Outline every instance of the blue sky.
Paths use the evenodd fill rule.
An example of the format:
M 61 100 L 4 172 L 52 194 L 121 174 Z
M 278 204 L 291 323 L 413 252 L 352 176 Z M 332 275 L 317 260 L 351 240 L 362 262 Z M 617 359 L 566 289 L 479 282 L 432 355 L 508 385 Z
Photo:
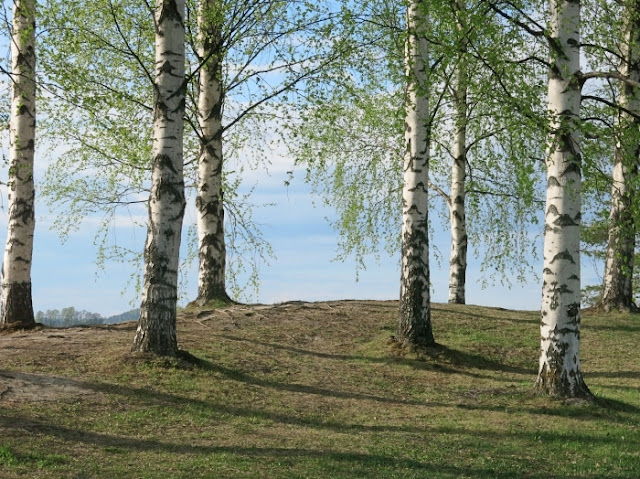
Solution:
M 378 263 L 372 258 L 356 280 L 355 261 L 337 262 L 337 237 L 325 219 L 335 214 L 329 207 L 315 207 L 308 185 L 296 178 L 288 188 L 283 185 L 292 164 L 280 158 L 267 176 L 263 171 L 248 172 L 246 181 L 247 187 L 256 185 L 252 200 L 258 204 L 273 203 L 274 205 L 255 209 L 254 218 L 273 247 L 276 258 L 260 268 L 260 294 L 250 300 L 265 303 L 272 303 L 292 300 L 369 299 L 389 300 L 398 298 L 399 274 L 398 257 L 383 256 Z M 54 216 L 43 204 L 38 204 L 33 273 L 34 310 L 57 309 L 70 306 L 106 315 L 115 314 L 138 306 L 140 299 L 134 288 L 127 285 L 134 268 L 131 264 L 107 263 L 105 270 L 100 271 L 96 266 L 96 248 L 94 244 L 95 218 L 89 218 L 62 243 L 56 232 L 48 230 Z M 508 287 L 498 284 L 482 290 L 479 262 L 471 256 L 468 273 L 467 303 L 518 309 L 538 310 L 541 296 L 541 286 L 535 278 L 530 278 L 527 284 Z M 447 298 L 447 257 L 438 262 L 432 259 L 431 270 L 434 302 L 445 302 Z M 143 248 L 145 229 L 120 221 L 112 233 L 121 245 Z M 446 225 L 437 225 L 433 243 L 446 257 L 449 249 L 449 235 Z M 197 271 L 194 264 L 186 274 L 187 285 L 182 304 L 196 297 Z M 590 264 L 584 264 L 582 277 L 589 282 L 598 281 Z M 0 218 L 0 227 L 4 233 L 6 226 L 6 194 L 3 193 L 3 207 Z M 187 211 L 185 222 L 193 221 L 193 211 Z M 532 259 L 537 264 L 542 265 L 542 259 Z

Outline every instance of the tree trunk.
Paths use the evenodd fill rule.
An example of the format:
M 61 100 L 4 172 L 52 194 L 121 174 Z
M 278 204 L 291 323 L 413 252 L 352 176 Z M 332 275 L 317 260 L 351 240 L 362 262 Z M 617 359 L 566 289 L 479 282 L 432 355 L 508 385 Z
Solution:
M 629 113 L 640 113 L 639 95 L 635 88 L 621 81 L 618 103 L 620 107 L 617 126 L 610 213 L 608 229 L 608 246 L 603 279 L 603 290 L 597 306 L 608 312 L 612 310 L 632 311 L 637 309 L 633 299 L 632 281 L 634 264 L 636 227 L 633 214 L 634 184 L 637 174 L 639 154 L 639 142 L 638 129 L 640 122 Z M 621 47 L 622 59 L 620 73 L 635 81 L 640 81 L 640 59 L 638 42 L 640 42 L 640 9 L 636 1 L 625 8 Z
M 420 0 L 411 0 L 408 7 L 407 20 L 408 35 L 405 56 L 406 72 L 408 79 L 406 107 L 405 142 L 406 146 L 404 165 L 402 243 L 400 308 L 397 341 L 413 349 L 421 349 L 435 343 L 433 335 L 430 314 L 430 285 L 429 262 L 428 221 L 428 174 L 429 146 L 427 125 L 429 120 L 428 87 L 426 68 L 427 58 L 427 40 L 421 32 L 425 22 L 426 6 Z
M 461 57 L 456 70 L 456 79 L 453 92 L 454 104 L 455 126 L 452 151 L 454 159 L 452 167 L 452 179 L 450 197 L 450 223 L 452 240 L 451 247 L 449 277 L 449 303 L 466 304 L 465 291 L 467 260 L 467 250 L 468 242 L 465 211 L 467 150 L 466 139 L 467 107 L 467 72 L 464 62 L 464 57 Z
M 2 315 L 0 319 L 0 328 L 31 327 L 35 325 L 32 300 L 31 270 L 35 224 L 34 204 L 35 192 L 33 176 L 36 118 L 35 99 L 36 93 L 35 62 L 35 0 L 14 0 L 14 13 L 11 40 L 11 67 L 12 97 L 10 123 L 9 207 L 8 232 L 2 268 Z
M 547 169 L 547 190 L 544 249 L 543 292 L 541 314 L 541 346 L 538 378 L 535 386 L 538 392 L 566 397 L 589 397 L 590 393 L 583 379 L 580 367 L 580 277 L 581 171 L 579 124 L 581 90 L 577 77 L 580 69 L 580 3 L 574 0 L 550 0 L 551 65 L 549 74 L 548 103 L 550 132 L 546 163 Z
M 156 0 L 155 17 L 156 30 L 155 43 L 156 66 L 155 64 L 152 186 L 149 201 L 149 221 L 145 252 L 145 273 L 139 322 L 132 350 L 136 352 L 148 352 L 160 355 L 175 356 L 178 352 L 176 332 L 177 281 L 182 224 L 185 206 L 183 171 L 183 118 L 185 109 L 184 36 L 184 20 L 185 0 Z
M 199 263 L 198 302 L 204 303 L 214 300 L 230 301 L 226 288 L 226 255 L 222 179 L 223 158 L 222 143 L 222 116 L 223 96 L 221 80 L 222 76 L 222 61 L 221 12 L 217 0 L 200 0 L 198 15 L 199 34 L 198 39 L 198 53 L 200 62 L 205 62 L 200 71 L 199 85 L 198 114 L 201 150 L 199 160 L 199 179 L 196 206 L 198 213 L 197 221 L 199 240 Z

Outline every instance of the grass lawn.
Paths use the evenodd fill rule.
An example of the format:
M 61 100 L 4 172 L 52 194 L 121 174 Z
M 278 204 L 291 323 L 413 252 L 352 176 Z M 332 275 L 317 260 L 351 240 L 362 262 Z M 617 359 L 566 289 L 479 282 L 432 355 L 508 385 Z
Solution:
M 236 306 L 181 314 L 177 335 L 182 348 L 197 358 L 196 365 L 184 360 L 142 358 L 128 353 L 134 335 L 135 323 L 107 327 L 48 329 L 0 335 L 0 478 L 150 478 L 368 478 L 594 478 L 640 478 L 640 316 L 583 314 L 582 369 L 596 402 L 563 401 L 531 394 L 536 375 L 539 341 L 538 313 L 469 306 L 433 305 L 434 334 L 443 348 L 433 357 L 424 360 L 396 354 L 388 340 L 395 330 L 397 302 L 338 301 L 325 303 L 290 303 L 260 307 Z

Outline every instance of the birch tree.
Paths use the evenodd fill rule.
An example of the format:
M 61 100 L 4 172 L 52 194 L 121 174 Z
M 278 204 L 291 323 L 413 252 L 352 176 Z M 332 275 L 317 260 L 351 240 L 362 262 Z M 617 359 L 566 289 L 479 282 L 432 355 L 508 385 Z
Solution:
M 34 203 L 35 198 L 34 177 L 34 156 L 36 117 L 36 85 L 35 26 L 36 0 L 14 0 L 13 21 L 11 36 L 11 69 L 12 97 L 10 119 L 10 146 L 8 190 L 9 190 L 8 232 L 2 268 L 2 316 L 0 320 L 0 327 L 33 327 L 35 323 L 32 301 L 31 270 L 35 224 Z
M 159 355 L 176 356 L 178 352 L 176 333 L 176 316 L 179 256 L 182 224 L 185 206 L 183 167 L 183 137 L 186 82 L 185 77 L 185 0 L 157 0 L 154 9 L 155 37 L 154 101 L 153 108 L 152 184 L 149 199 L 149 214 L 147 238 L 145 248 L 145 270 L 140 317 L 132 349 L 137 352 L 149 352 Z
M 198 300 L 204 303 L 213 300 L 230 301 L 226 287 L 226 247 L 224 233 L 224 219 L 222 173 L 223 163 L 222 122 L 223 96 L 222 73 L 223 52 L 222 31 L 223 12 L 220 2 L 213 0 L 200 0 L 198 7 L 198 60 L 202 65 L 199 76 L 198 105 L 198 122 L 200 129 L 200 154 L 198 164 L 198 184 L 196 201 L 197 215 L 199 268 L 198 273 Z
M 637 87 L 621 81 L 619 86 L 618 101 L 611 194 L 611 205 L 608 226 L 608 242 L 603 279 L 602 292 L 597 305 L 608 312 L 612 310 L 631 311 L 636 309 L 633 297 L 633 273 L 634 269 L 636 224 L 634 211 L 635 193 L 635 184 L 638 172 L 638 162 L 640 158 L 640 138 L 637 133 L 640 122 L 640 99 Z M 640 82 L 640 3 L 631 0 L 623 4 L 619 72 L 622 76 L 636 82 Z
M 199 247 L 198 303 L 203 304 L 210 301 L 231 301 L 226 289 L 226 257 L 223 178 L 225 133 L 244 120 L 263 118 L 272 122 L 271 129 L 278 123 L 277 117 L 282 104 L 286 104 L 286 95 L 294 93 L 300 84 L 311 79 L 327 66 L 341 57 L 341 50 L 324 31 L 332 31 L 334 13 L 330 7 L 302 5 L 288 0 L 229 2 L 202 0 L 198 4 L 197 63 L 203 66 L 196 68 L 199 77 L 197 118 L 200 146 L 197 197 Z M 232 109 L 234 92 L 242 87 L 251 100 L 233 116 L 224 118 L 223 111 Z M 258 119 L 250 136 L 264 139 L 269 133 L 255 134 L 267 125 Z M 260 152 L 259 139 L 253 148 Z M 281 77 L 272 85 L 272 77 Z
M 637 16 L 635 2 L 619 2 L 594 1 L 585 4 L 583 50 L 587 65 L 585 77 L 599 76 L 584 85 L 582 107 L 585 124 L 585 180 L 583 184 L 586 200 L 583 216 L 586 220 L 583 229 L 583 253 L 598 260 L 596 266 L 601 279 L 598 285 L 587 285 L 583 290 L 583 300 L 603 311 L 631 311 L 635 309 L 634 296 L 635 242 L 637 215 L 637 171 L 639 137 L 637 127 L 638 120 L 637 89 L 638 78 L 637 71 Z M 607 24 L 603 25 L 600 18 L 608 18 Z M 608 72 L 615 73 L 617 78 L 608 76 Z
M 467 149 L 466 136 L 467 104 L 466 69 L 462 61 L 458 66 L 454 100 L 456 109 L 452 147 L 453 159 L 451 178 L 451 188 L 448 202 L 450 211 L 451 245 L 449 276 L 449 303 L 462 304 L 466 302 L 465 288 L 466 284 L 467 255 L 468 241 L 465 205 L 466 191 Z
M 426 17 L 426 4 L 420 0 L 410 0 L 407 10 L 407 35 L 405 55 L 407 84 L 404 175 L 402 201 L 402 244 L 400 309 L 396 340 L 401 344 L 418 350 L 435 344 L 431 321 L 429 260 L 428 204 L 429 160 L 429 132 L 427 126 L 429 120 L 428 75 L 426 68 L 428 61 L 428 43 L 425 35 Z
M 452 89 L 454 112 L 452 147 L 453 162 L 451 172 L 451 186 L 448 204 L 450 212 L 451 246 L 449 277 L 449 303 L 464 304 L 466 300 L 465 290 L 466 278 L 468 239 L 466 221 L 465 199 L 466 195 L 467 147 L 467 119 L 468 115 L 467 92 L 468 77 L 466 52 L 467 48 L 465 34 L 466 27 L 459 18 L 455 27 L 462 36 L 458 61 L 455 68 Z M 456 0 L 456 12 L 464 12 L 465 8 L 464 0 Z
M 580 239 L 581 205 L 580 109 L 581 94 L 579 78 L 580 66 L 580 2 L 551 0 L 549 4 L 550 11 L 549 38 L 551 54 L 548 85 L 549 135 L 546 163 L 547 169 L 547 195 L 545 221 L 543 291 L 541 314 L 541 345 L 538 376 L 535 388 L 540 392 L 569 397 L 591 396 L 582 376 L 580 360 Z

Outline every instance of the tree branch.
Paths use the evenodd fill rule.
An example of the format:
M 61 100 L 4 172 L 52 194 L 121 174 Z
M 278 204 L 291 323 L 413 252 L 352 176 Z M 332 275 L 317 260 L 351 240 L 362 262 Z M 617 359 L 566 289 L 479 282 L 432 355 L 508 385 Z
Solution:
M 593 72 L 583 73 L 578 73 L 577 77 L 580 82 L 580 85 L 583 86 L 586 81 L 592 79 L 613 79 L 618 80 L 628 85 L 636 88 L 640 88 L 640 82 L 633 80 L 627 76 L 620 74 L 622 73 L 616 72 L 594 71 Z
M 623 112 L 629 115 L 635 119 L 640 120 L 640 114 L 626 108 L 619 104 L 606 99 L 601 97 L 590 95 L 583 95 L 581 100 L 593 100 L 604 104 L 619 111 Z
M 437 193 L 445 200 L 447 204 L 451 207 L 451 200 L 450 196 L 439 187 L 430 181 L 428 183 L 428 187 Z

